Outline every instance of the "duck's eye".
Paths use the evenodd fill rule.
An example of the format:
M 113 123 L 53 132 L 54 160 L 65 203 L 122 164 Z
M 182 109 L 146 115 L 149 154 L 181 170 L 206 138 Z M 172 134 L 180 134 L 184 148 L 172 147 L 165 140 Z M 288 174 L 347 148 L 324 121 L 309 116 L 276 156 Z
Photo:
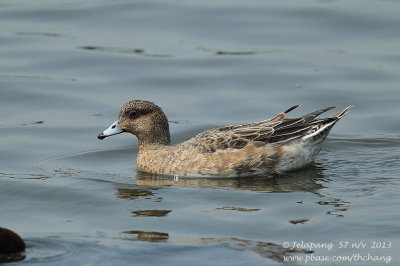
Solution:
M 137 117 L 138 115 L 139 117 L 139 112 L 137 111 L 131 111 L 128 113 L 128 117 L 131 119 L 133 119 Z

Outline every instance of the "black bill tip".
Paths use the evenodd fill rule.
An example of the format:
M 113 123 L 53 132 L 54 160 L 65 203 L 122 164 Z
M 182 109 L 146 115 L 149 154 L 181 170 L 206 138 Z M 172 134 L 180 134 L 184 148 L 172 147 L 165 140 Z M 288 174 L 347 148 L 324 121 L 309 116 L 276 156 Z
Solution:
M 96 137 L 100 140 L 102 140 L 108 136 L 104 135 L 102 134 L 104 133 L 101 133 Z

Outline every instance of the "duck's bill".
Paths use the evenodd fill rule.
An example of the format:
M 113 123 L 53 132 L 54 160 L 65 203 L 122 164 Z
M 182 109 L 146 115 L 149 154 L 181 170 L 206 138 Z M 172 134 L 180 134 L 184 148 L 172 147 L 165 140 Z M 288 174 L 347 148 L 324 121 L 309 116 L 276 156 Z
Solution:
M 102 140 L 103 139 L 107 137 L 119 134 L 124 132 L 124 130 L 120 127 L 119 122 L 117 119 L 109 128 L 108 128 L 98 135 L 98 139 Z

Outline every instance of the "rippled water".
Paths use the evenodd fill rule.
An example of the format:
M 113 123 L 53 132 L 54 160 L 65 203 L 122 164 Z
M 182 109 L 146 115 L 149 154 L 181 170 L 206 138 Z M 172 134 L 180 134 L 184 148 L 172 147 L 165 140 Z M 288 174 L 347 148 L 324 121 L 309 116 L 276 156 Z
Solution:
M 0 225 L 18 232 L 27 242 L 25 259 L 12 265 L 236 265 L 282 265 L 286 255 L 303 257 L 360 255 L 390 259 L 390 264 L 383 261 L 354 261 L 349 264 L 396 265 L 398 260 L 400 230 L 399 226 L 400 98 L 400 29 L 400 2 L 387 0 L 313 1 L 117 1 L 101 0 L 85 1 L 1 1 L 0 6 L 0 195 Z M 125 134 L 99 142 L 95 136 L 114 121 L 123 102 L 129 99 L 151 100 L 162 106 L 169 118 L 174 142 L 179 142 L 211 127 L 265 119 L 297 103 L 304 104 L 294 115 L 333 105 L 340 107 L 355 105 L 349 114 L 336 125 L 314 165 L 298 171 L 268 178 L 208 179 L 171 179 L 138 174 L 135 163 L 136 139 Z M 317 265 L 344 265 L 349 263 L 314 261 L 306 263 Z

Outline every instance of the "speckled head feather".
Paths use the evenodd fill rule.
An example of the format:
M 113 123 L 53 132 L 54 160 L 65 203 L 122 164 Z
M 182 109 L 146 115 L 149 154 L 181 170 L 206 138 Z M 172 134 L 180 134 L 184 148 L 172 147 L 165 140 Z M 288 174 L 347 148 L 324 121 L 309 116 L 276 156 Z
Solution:
M 132 100 L 125 103 L 120 110 L 118 121 L 120 126 L 123 131 L 133 134 L 137 137 L 140 145 L 149 145 L 153 144 L 168 145 L 170 144 L 169 124 L 166 116 L 161 108 L 153 103 L 148 101 L 136 100 Z
M 134 100 L 126 103 L 122 106 L 118 120 L 98 136 L 99 139 L 125 132 L 131 133 L 137 136 L 139 144 L 139 151 L 137 157 L 137 166 L 140 171 L 177 176 L 246 176 L 264 174 L 291 170 L 300 168 L 312 162 L 322 148 L 322 144 L 332 128 L 347 112 L 350 106 L 330 117 L 324 118 L 316 118 L 321 114 L 328 111 L 334 107 L 324 108 L 296 118 L 288 118 L 286 114 L 300 106 L 295 105 L 280 113 L 274 117 L 266 120 L 211 129 L 203 132 L 184 142 L 171 146 L 168 122 L 167 118 L 160 107 L 151 102 L 138 100 Z

